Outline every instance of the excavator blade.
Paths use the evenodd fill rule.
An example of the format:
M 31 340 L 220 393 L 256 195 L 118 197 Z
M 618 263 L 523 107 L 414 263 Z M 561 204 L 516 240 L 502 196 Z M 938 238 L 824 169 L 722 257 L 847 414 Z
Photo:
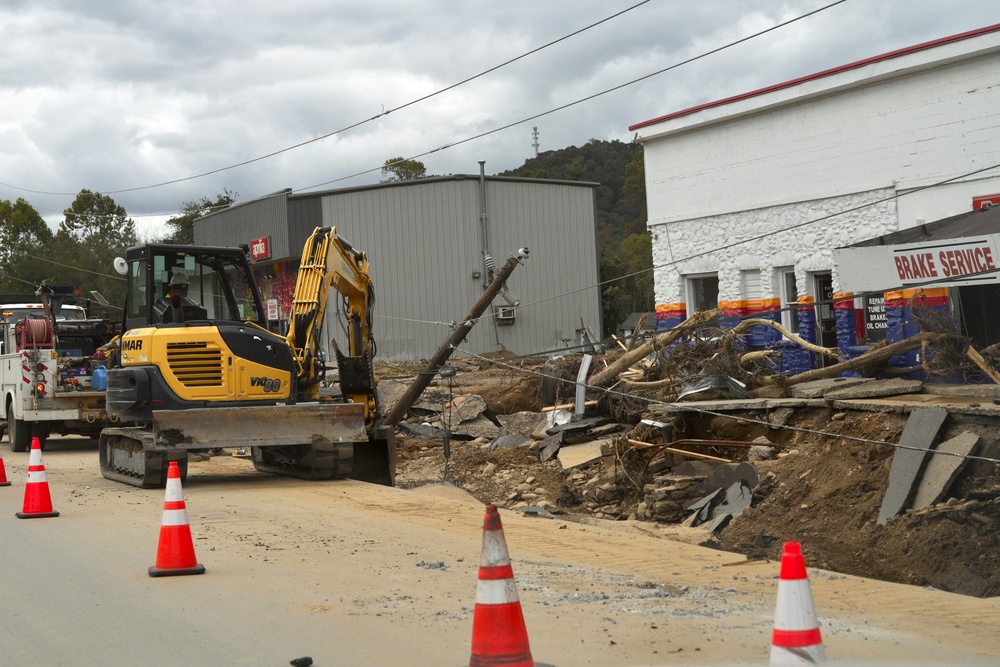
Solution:
M 201 408 L 171 411 L 153 411 L 153 447 L 167 449 L 190 449 L 275 446 L 367 442 L 369 438 L 366 432 L 363 405 L 351 403 L 311 403 L 290 405 Z

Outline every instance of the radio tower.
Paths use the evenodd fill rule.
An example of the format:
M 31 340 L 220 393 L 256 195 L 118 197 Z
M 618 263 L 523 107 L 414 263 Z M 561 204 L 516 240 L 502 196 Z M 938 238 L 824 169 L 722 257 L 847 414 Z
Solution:
M 538 139 L 539 135 L 537 125 L 532 128 L 532 135 L 533 141 L 532 145 L 535 153 L 535 157 L 538 157 L 539 151 L 539 141 Z

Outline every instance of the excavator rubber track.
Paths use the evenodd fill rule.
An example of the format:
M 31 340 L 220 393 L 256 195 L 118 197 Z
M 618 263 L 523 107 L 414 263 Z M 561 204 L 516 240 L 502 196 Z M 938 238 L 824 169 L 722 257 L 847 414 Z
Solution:
M 254 467 L 259 471 L 310 480 L 347 479 L 353 470 L 354 443 L 317 442 L 312 444 L 269 447 L 250 446 Z
M 186 478 L 187 468 L 187 456 L 185 451 L 175 452 L 152 450 L 153 432 L 142 428 L 110 427 L 102 430 L 99 443 L 99 456 L 102 475 L 107 479 L 140 488 L 161 488 L 165 486 L 170 459 L 177 461 L 182 481 Z

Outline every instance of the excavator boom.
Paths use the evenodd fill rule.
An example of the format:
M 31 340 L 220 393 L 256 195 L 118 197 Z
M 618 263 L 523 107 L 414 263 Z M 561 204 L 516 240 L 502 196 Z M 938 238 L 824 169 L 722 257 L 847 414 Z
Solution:
M 301 400 L 318 400 L 320 384 L 325 376 L 325 361 L 320 339 L 331 287 L 344 299 L 348 338 L 348 348 L 345 354 L 338 352 L 338 367 L 345 399 L 367 404 L 374 393 L 371 381 L 370 361 L 374 354 L 370 318 L 374 294 L 368 270 L 369 264 L 366 254 L 353 248 L 347 241 L 338 235 L 336 227 L 318 227 L 304 245 L 289 322 L 288 342 L 298 369 L 298 393 Z

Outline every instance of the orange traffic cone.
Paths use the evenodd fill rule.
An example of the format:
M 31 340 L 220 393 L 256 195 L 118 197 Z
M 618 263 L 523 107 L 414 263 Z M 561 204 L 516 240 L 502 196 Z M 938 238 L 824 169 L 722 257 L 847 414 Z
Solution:
M 2 456 L 0 456 L 0 486 L 10 486 L 11 482 L 7 479 L 5 467 L 3 461 Z
M 203 574 L 206 568 L 197 561 L 195 553 L 182 490 L 179 469 L 176 461 L 170 461 L 168 472 L 156 564 L 149 568 L 149 575 L 154 577 L 176 575 Z
M 481 560 L 478 578 L 476 602 L 474 613 L 470 667 L 488 667 L 500 665 L 507 667 L 536 667 L 531 654 L 520 602 L 518 598 L 500 517 L 496 506 L 487 506 L 485 516 Z
M 56 517 L 60 514 L 53 509 L 45 469 L 42 460 L 41 446 L 38 437 L 33 437 L 29 458 L 28 475 L 24 497 L 22 512 L 16 513 L 17 518 L 33 518 Z
M 826 660 L 800 544 L 796 542 L 787 542 L 784 546 L 779 579 L 770 662 L 770 666 L 790 666 L 824 664 Z

